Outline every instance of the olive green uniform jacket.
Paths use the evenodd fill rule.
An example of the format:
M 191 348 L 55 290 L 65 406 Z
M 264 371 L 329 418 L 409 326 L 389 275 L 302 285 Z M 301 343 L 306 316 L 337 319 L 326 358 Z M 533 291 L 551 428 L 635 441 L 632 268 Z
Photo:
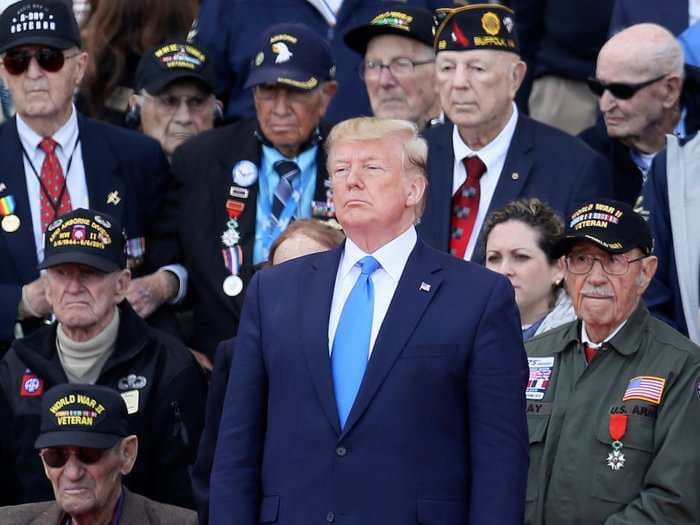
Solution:
M 700 349 L 688 339 L 664 323 L 651 317 L 645 307 L 640 305 L 603 351 L 587 366 L 582 349 L 579 321 L 572 322 L 530 340 L 526 346 L 530 368 L 530 379 L 526 393 L 530 451 L 526 508 L 526 524 L 568 525 L 581 524 L 632 525 L 668 523 L 676 525 L 700 523 L 700 400 L 698 386 L 700 375 Z M 613 451 L 609 425 L 611 413 L 626 416 L 627 426 L 622 442 L 623 465 L 618 470 L 611 467 L 609 457 Z

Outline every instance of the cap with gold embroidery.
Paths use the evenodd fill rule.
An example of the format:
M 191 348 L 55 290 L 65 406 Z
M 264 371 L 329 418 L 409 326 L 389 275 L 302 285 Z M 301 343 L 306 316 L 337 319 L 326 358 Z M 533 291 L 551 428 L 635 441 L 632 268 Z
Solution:
M 105 213 L 79 208 L 57 218 L 47 228 L 44 238 L 44 258 L 38 269 L 46 269 L 60 264 L 73 263 L 82 264 L 103 272 L 112 272 L 125 268 L 126 262 L 124 250 L 124 236 L 119 225 L 114 218 Z
M 653 241 L 648 225 L 641 215 L 635 212 L 629 204 L 619 201 L 607 199 L 602 199 L 583 204 L 571 215 L 564 236 L 557 246 L 557 252 L 561 255 L 568 254 L 575 241 L 590 241 L 609 253 L 624 253 L 635 248 L 640 248 L 647 255 L 651 254 L 653 247 Z
M 137 90 L 144 89 L 151 94 L 158 94 L 174 82 L 183 79 L 190 79 L 200 84 L 204 91 L 209 93 L 214 91 L 215 83 L 214 65 L 203 49 L 196 46 L 182 41 L 168 41 L 144 53 L 139 62 L 135 75 L 135 83 Z
M 437 9 L 438 25 L 435 33 L 434 48 L 436 52 L 445 51 L 461 51 L 485 49 L 507 51 L 519 54 L 519 47 L 516 35 L 514 11 L 507 7 L 497 4 L 471 4 L 466 6 L 455 8 Z
M 59 446 L 77 446 L 107 449 L 113 447 L 121 439 L 129 435 L 127 409 L 125 401 L 117 391 L 104 386 L 73 384 L 60 384 L 48 390 L 42 397 L 40 434 L 35 443 L 36 449 Z
M 257 51 L 252 58 L 248 77 L 244 87 L 248 88 L 261 84 L 280 84 L 305 91 L 311 91 L 324 82 L 335 78 L 335 67 L 328 42 L 304 24 L 285 23 L 272 26 L 264 33 L 258 42 Z
M 397 6 L 389 9 L 385 8 L 380 10 L 366 23 L 350 30 L 345 34 L 344 39 L 345 44 L 358 53 L 364 56 L 369 42 L 374 37 L 385 34 L 401 36 L 418 41 L 432 47 L 434 38 L 433 33 L 433 26 L 434 20 L 432 12 L 424 8 Z

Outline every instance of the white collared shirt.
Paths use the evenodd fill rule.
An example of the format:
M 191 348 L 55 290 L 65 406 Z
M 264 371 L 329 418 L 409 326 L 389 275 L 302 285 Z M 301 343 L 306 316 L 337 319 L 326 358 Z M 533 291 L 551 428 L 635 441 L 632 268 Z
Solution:
M 593 348 L 600 349 L 603 345 L 611 340 L 622 328 L 626 324 L 627 320 L 625 320 L 602 341 L 600 343 L 596 343 L 592 342 L 587 333 L 585 323 L 583 320 L 581 323 L 581 340 L 583 344 L 589 346 Z
M 412 226 L 403 233 L 371 254 L 365 253 L 348 237 L 345 246 L 337 271 L 329 320 L 328 332 L 329 352 L 332 351 L 333 342 L 341 314 L 346 301 L 360 274 L 360 268 L 357 264 L 364 256 L 371 255 L 379 262 L 380 266 L 371 276 L 374 289 L 374 301 L 372 325 L 368 358 L 371 354 L 378 334 L 409 256 L 415 246 L 417 238 L 416 229 Z
M 66 180 L 66 191 L 70 197 L 72 208 L 89 208 L 89 200 L 81 147 L 78 142 L 79 134 L 76 110 L 74 106 L 67 122 L 50 137 L 57 142 L 56 153 Z M 33 231 L 38 262 L 42 263 L 44 254 L 41 215 L 41 186 L 37 177 L 41 175 L 41 168 L 46 154 L 38 145 L 44 137 L 39 135 L 17 114 L 17 128 L 21 144 L 27 156 L 22 153 L 26 184 L 32 220 Z M 66 172 L 70 160 L 70 172 Z
M 464 260 L 470 260 L 475 249 L 477 240 L 501 174 L 512 138 L 514 134 L 518 117 L 518 111 L 516 105 L 512 102 L 512 115 L 500 133 L 488 144 L 479 150 L 473 150 L 465 144 L 459 134 L 458 126 L 454 125 L 452 137 L 454 156 L 452 196 L 454 196 L 467 178 L 466 170 L 463 162 L 466 157 L 477 155 L 485 165 L 487 170 L 480 180 L 480 191 L 479 208 L 475 224 L 464 254 Z

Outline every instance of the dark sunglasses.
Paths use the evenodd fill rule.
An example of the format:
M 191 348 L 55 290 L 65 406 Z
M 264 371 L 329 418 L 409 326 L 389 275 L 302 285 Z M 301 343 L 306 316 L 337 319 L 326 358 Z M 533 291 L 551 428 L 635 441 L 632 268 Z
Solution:
M 668 76 L 665 74 L 641 83 L 629 83 L 615 83 L 605 84 L 594 78 L 588 78 L 587 83 L 589 88 L 596 96 L 601 97 L 607 89 L 615 98 L 625 100 L 632 98 L 638 91 Z
M 36 58 L 38 65 L 45 71 L 53 73 L 60 71 L 64 65 L 66 58 L 71 58 L 78 55 L 65 56 L 62 50 L 50 47 L 42 46 L 31 50 L 26 48 L 11 50 L 7 51 L 3 58 L 3 64 L 6 70 L 12 75 L 19 75 L 27 71 L 32 58 Z
M 66 464 L 72 452 L 74 453 L 76 458 L 84 465 L 91 465 L 99 461 L 108 449 L 103 449 L 87 447 L 51 447 L 43 449 L 39 453 L 46 465 L 51 468 L 61 468 Z

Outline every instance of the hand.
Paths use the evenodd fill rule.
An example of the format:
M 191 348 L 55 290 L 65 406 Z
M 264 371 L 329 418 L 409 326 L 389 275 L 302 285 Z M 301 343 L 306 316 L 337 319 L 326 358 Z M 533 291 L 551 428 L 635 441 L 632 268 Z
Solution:
M 140 317 L 145 318 L 149 316 L 164 303 L 176 296 L 178 290 L 179 282 L 177 278 L 173 273 L 166 270 L 161 270 L 149 275 L 132 280 L 127 291 L 127 298 L 131 305 Z
M 52 313 L 52 308 L 46 297 L 46 285 L 47 279 L 44 274 L 34 281 L 22 287 L 22 297 L 18 306 L 18 316 L 21 320 L 33 317 L 41 318 L 47 316 Z

